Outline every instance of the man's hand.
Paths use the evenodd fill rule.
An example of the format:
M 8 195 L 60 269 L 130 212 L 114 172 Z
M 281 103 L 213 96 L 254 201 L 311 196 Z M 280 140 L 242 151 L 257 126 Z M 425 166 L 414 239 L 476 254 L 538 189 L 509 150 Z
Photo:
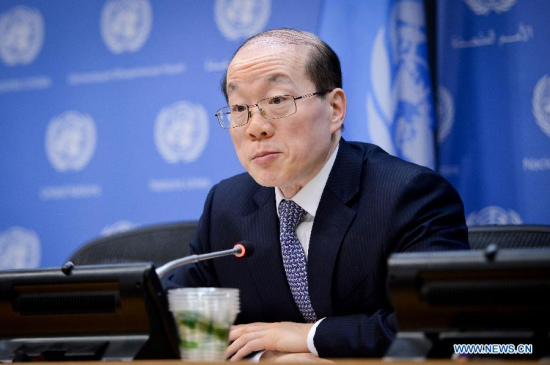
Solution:
M 258 322 L 249 324 L 232 326 L 229 337 L 229 342 L 233 341 L 226 351 L 227 357 L 231 356 L 231 361 L 237 361 L 242 359 L 247 355 L 255 351 L 263 350 L 294 353 L 305 353 L 309 352 L 307 345 L 307 336 L 313 324 L 303 324 L 291 322 L 267 323 Z

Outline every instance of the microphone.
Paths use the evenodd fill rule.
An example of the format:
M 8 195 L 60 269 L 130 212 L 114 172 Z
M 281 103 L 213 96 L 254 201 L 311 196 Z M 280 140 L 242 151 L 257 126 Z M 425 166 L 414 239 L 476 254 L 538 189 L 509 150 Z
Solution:
M 159 278 L 161 279 L 171 270 L 188 264 L 211 259 L 227 256 L 233 255 L 238 258 L 247 257 L 253 254 L 253 245 L 248 241 L 243 241 L 233 245 L 235 246 L 231 249 L 219 251 L 203 254 L 198 254 L 188 256 L 178 259 L 171 261 L 156 269 L 156 272 Z

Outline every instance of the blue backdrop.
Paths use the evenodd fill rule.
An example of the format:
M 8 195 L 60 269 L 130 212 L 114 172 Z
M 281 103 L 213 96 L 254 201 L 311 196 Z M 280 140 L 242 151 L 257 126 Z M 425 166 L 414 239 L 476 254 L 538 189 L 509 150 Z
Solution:
M 468 225 L 487 224 L 550 223 L 550 103 L 550 27 L 547 19 L 550 12 L 550 2 L 543 0 L 522 1 L 510 0 L 485 1 L 479 0 L 439 2 L 438 23 L 444 25 L 438 28 L 438 71 L 437 76 L 439 101 L 440 127 L 438 134 L 440 170 L 458 189 L 466 205 Z
M 219 127 L 213 115 L 225 102 L 218 86 L 230 56 L 246 37 L 263 30 L 283 26 L 303 29 L 321 35 L 341 56 L 349 108 L 344 138 L 375 142 L 395 155 L 439 170 L 456 186 L 465 201 L 469 223 L 550 223 L 550 209 L 545 199 L 550 187 L 550 47 L 546 14 L 550 14 L 550 3 L 545 0 L 518 3 L 514 0 L 472 0 L 439 2 L 437 38 L 437 91 L 432 91 L 427 56 L 426 25 L 422 0 L 348 1 L 326 0 L 209 0 L 101 0 L 50 2 L 26 0 L 4 0 L 0 8 L 0 268 L 59 266 L 80 244 L 99 236 L 143 225 L 199 218 L 208 189 L 220 180 L 242 171 L 226 131 Z

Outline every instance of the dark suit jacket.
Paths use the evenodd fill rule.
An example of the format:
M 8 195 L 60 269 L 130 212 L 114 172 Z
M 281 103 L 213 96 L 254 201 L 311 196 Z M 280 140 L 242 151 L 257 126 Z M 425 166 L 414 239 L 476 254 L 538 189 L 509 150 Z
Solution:
M 392 252 L 450 250 L 468 248 L 467 235 L 462 202 L 454 188 L 439 175 L 426 168 L 403 161 L 388 154 L 376 146 L 364 143 L 349 143 L 343 140 L 325 188 L 313 223 L 307 263 L 309 289 L 312 305 L 318 318 L 328 317 L 317 327 L 314 343 L 321 357 L 349 357 L 382 356 L 391 342 L 396 331 L 396 323 L 386 288 L 387 259 Z M 282 262 L 274 189 L 260 186 L 247 174 L 242 174 L 221 182 L 212 188 L 207 198 L 196 236 L 191 246 L 192 253 L 203 253 L 232 248 L 235 243 L 244 240 L 253 241 L 255 252 L 251 257 L 240 259 L 229 257 L 199 263 L 181 268 L 168 277 L 168 285 L 231 287 L 240 289 L 241 310 L 236 323 L 292 321 L 304 322 L 290 292 Z

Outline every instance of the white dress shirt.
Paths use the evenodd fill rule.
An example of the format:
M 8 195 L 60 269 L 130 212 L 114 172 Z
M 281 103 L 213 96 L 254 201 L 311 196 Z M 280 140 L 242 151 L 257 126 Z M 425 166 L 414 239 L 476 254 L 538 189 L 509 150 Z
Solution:
M 338 153 L 339 145 L 337 145 L 331 156 L 316 176 L 309 182 L 291 199 L 307 212 L 305 217 L 296 229 L 297 236 L 304 250 L 305 256 L 307 260 L 311 234 L 314 220 L 321 198 L 324 189 Z M 311 354 L 319 355 L 314 345 L 313 340 L 317 326 L 324 318 L 317 321 L 308 333 L 307 344 Z M 285 198 L 280 189 L 276 187 L 275 191 L 277 215 L 280 202 Z

